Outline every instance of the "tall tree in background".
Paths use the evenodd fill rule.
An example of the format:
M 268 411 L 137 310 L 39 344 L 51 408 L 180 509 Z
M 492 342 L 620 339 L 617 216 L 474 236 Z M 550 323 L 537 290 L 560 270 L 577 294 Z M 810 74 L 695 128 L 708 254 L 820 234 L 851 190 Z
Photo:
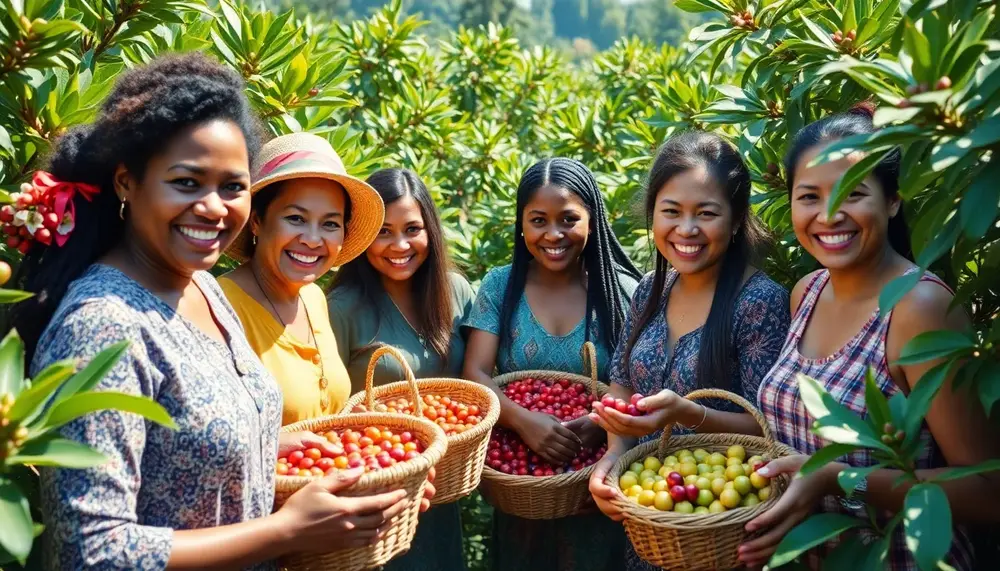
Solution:
M 687 31 L 702 19 L 693 14 L 681 11 L 674 4 L 674 0 L 646 0 L 642 2 L 636 2 L 628 7 L 626 33 L 657 44 L 665 43 L 676 46 L 686 37 Z
M 525 19 L 520 17 L 522 12 L 516 0 L 465 0 L 461 3 L 459 22 L 468 27 L 476 27 L 493 22 L 517 28 L 517 24 L 525 24 Z

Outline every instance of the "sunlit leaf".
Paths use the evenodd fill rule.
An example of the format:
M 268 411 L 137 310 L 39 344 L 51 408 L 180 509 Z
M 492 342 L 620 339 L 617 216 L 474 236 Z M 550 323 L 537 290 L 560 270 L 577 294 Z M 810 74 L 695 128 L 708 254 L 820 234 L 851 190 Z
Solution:
M 825 513 L 810 517 L 790 530 L 782 539 L 775 552 L 768 563 L 769 567 L 775 568 L 790 562 L 808 550 L 838 536 L 851 529 L 863 526 L 864 521 L 852 516 L 834 513 Z
M 903 508 L 906 545 L 922 570 L 936 569 L 939 562 L 943 560 L 949 551 L 953 537 L 951 512 L 947 496 L 941 487 L 936 484 L 922 483 L 916 485 L 907 492 Z

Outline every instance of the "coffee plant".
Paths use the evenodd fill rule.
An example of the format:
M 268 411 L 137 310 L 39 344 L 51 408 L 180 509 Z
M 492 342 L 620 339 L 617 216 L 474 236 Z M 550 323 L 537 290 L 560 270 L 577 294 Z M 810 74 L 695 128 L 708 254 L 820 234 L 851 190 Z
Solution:
M 363 176 L 384 166 L 413 168 L 428 183 L 440 208 L 455 262 L 475 283 L 489 268 L 509 262 L 517 179 L 533 161 L 546 156 L 575 156 L 593 168 L 602 187 L 615 231 L 636 262 L 648 266 L 653 249 L 635 208 L 653 152 L 670 134 L 688 127 L 715 130 L 738 146 L 753 174 L 755 211 L 775 234 L 776 246 L 760 265 L 789 288 L 816 264 L 798 245 L 791 227 L 781 159 L 790 136 L 807 123 L 866 99 L 878 102 L 879 133 L 833 144 L 818 160 L 861 151 L 867 156 L 841 178 L 835 193 L 840 200 L 893 146 L 904 150 L 901 189 L 918 264 L 952 284 L 975 326 L 964 334 L 934 331 L 908 344 L 905 360 L 944 360 L 908 395 L 883 402 L 871 394 L 869 418 L 860 419 L 837 407 L 815 382 L 799 382 L 820 434 L 836 443 L 809 463 L 810 471 L 856 447 L 873 448 L 884 467 L 906 467 L 915 450 L 910 440 L 895 448 L 880 442 L 885 423 L 914 435 L 936 393 L 950 374 L 991 413 L 1000 397 L 1000 296 L 1000 189 L 995 154 L 1000 148 L 1000 46 L 995 2 L 974 0 L 676 0 L 677 8 L 698 14 L 699 25 L 678 45 L 653 45 L 625 37 L 590 60 L 575 64 L 548 47 L 523 48 L 510 29 L 494 24 L 455 30 L 443 40 L 423 35 L 421 19 L 403 15 L 397 0 L 362 21 L 339 22 L 302 12 L 272 12 L 230 0 L 4 0 L 0 17 L 0 188 L 12 192 L 40 166 L 53 141 L 71 125 L 89 120 L 119 73 L 167 51 L 206 50 L 244 76 L 251 101 L 273 134 L 308 130 L 328 137 L 353 175 Z M 912 538 L 933 536 L 936 540 L 910 542 L 922 569 L 938 567 L 951 537 L 948 501 L 936 482 L 919 482 L 913 487 L 897 520 Z M 476 496 L 462 500 L 469 568 L 485 569 L 489 508 Z M 771 563 L 789 563 L 809 547 L 848 529 L 819 515 L 795 528 Z M 889 283 L 879 301 L 888 311 L 916 283 L 919 273 Z M 999 468 L 992 463 L 951 471 L 953 478 Z M 876 568 L 886 543 L 863 546 Z M 16 264 L 18 253 L 0 244 L 0 257 Z M 855 469 L 840 480 L 851 483 L 868 472 Z

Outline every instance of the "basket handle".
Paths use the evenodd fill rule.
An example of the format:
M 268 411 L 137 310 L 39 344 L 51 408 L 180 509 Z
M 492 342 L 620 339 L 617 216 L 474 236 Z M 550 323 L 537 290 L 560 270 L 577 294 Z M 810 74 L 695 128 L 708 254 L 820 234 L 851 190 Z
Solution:
M 683 397 L 690 400 L 717 398 L 729 401 L 739 406 L 748 412 L 761 427 L 769 459 L 777 458 L 776 442 L 769 424 L 757 408 L 744 398 L 731 392 L 720 389 L 697 389 Z M 664 428 L 659 441 L 658 454 L 663 456 L 668 448 L 672 433 L 673 423 Z
M 414 403 L 414 413 L 418 416 L 422 416 L 422 405 L 419 392 L 414 375 L 404 356 L 395 348 L 391 346 L 382 344 L 373 353 L 369 362 L 366 374 L 365 390 L 366 400 L 366 406 L 369 411 L 374 411 L 374 375 L 377 364 L 381 357 L 387 355 L 392 357 L 400 364 L 407 382 L 411 391 Z
M 581 350 L 581 357 L 584 362 L 584 370 L 591 379 L 591 391 L 593 398 L 598 399 L 598 379 L 597 354 L 595 345 L 590 341 L 586 341 Z

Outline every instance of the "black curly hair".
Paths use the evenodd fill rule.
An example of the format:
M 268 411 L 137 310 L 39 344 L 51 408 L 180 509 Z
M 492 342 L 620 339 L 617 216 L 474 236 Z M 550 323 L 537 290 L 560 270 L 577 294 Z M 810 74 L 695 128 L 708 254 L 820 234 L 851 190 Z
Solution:
M 242 78 L 213 59 L 198 53 L 163 55 L 149 64 L 124 72 L 104 102 L 93 124 L 73 128 L 57 141 L 49 160 L 49 171 L 58 179 L 95 185 L 101 192 L 91 201 L 75 197 L 75 229 L 62 247 L 34 245 L 25 255 L 14 283 L 36 296 L 13 307 L 8 325 L 13 325 L 24 340 L 30 358 L 41 334 L 64 296 L 71 282 L 81 276 L 88 267 L 118 245 L 124 237 L 125 225 L 119 216 L 120 203 L 111 181 L 118 165 L 124 165 L 133 177 L 141 179 L 148 163 L 177 133 L 193 125 L 220 119 L 232 121 L 243 131 L 250 159 L 257 155 L 261 142 L 262 131 L 246 97 Z

